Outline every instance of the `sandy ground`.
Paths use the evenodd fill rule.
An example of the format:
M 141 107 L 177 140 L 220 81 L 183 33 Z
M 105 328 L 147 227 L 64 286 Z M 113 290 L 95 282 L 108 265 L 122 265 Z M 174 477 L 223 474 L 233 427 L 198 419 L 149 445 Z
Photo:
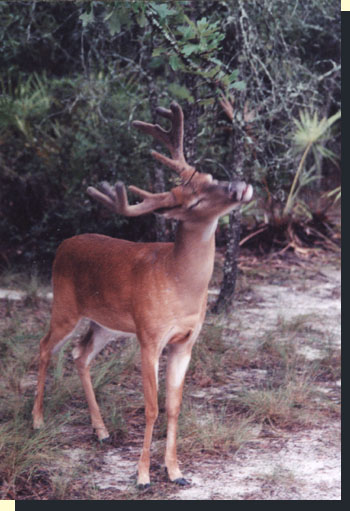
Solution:
M 179 488 L 174 485 L 174 489 L 167 494 L 167 500 L 341 500 L 340 457 L 340 438 L 339 423 L 333 421 L 323 427 L 290 434 L 278 434 L 274 437 L 260 439 L 246 444 L 229 459 L 222 460 L 206 458 L 194 463 L 186 472 L 186 476 L 191 483 L 189 487 Z M 133 449 L 123 447 L 110 449 L 105 454 L 98 469 L 88 479 L 100 490 L 118 490 L 123 492 L 132 491 L 135 484 L 137 452 Z M 83 455 L 82 449 L 76 449 L 70 452 L 72 462 Z M 151 493 L 148 499 L 152 500 Z

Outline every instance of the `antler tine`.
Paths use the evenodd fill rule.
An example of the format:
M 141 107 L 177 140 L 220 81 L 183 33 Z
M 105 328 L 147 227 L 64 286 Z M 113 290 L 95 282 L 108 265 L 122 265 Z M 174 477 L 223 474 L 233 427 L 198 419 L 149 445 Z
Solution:
M 153 212 L 157 209 L 163 208 L 174 207 L 176 204 L 176 198 L 171 192 L 167 192 L 155 194 L 145 191 L 135 186 L 129 186 L 130 190 L 141 197 L 143 201 L 134 205 L 129 205 L 126 190 L 124 184 L 118 181 L 114 187 L 110 186 L 107 182 L 102 182 L 101 185 L 102 192 L 91 186 L 87 188 L 87 193 L 93 198 L 115 213 L 130 217 L 137 216 Z
M 160 115 L 171 120 L 172 124 L 171 128 L 169 132 L 167 132 L 170 142 L 170 147 L 169 149 L 173 158 L 177 160 L 179 159 L 185 161 L 183 150 L 183 135 L 184 119 L 183 112 L 181 108 L 176 102 L 172 102 L 170 106 L 170 110 L 166 109 L 162 107 L 157 107 L 156 112 Z
M 87 193 L 93 198 L 104 205 L 108 209 L 116 213 L 116 205 L 117 197 L 116 190 L 110 186 L 107 182 L 102 182 L 100 186 L 103 190 L 104 194 L 95 188 L 90 185 L 87 189 Z
M 170 110 L 162 107 L 157 107 L 156 113 L 170 120 L 172 124 L 170 130 L 167 131 L 157 124 L 152 124 L 139 121 L 134 121 L 133 126 L 150 135 L 167 147 L 171 155 L 170 158 L 156 151 L 151 152 L 152 156 L 176 172 L 182 177 L 186 179 L 195 171 L 194 167 L 190 166 L 186 161 L 184 156 L 183 147 L 184 121 L 183 112 L 180 106 L 176 102 L 172 102 L 170 106 Z

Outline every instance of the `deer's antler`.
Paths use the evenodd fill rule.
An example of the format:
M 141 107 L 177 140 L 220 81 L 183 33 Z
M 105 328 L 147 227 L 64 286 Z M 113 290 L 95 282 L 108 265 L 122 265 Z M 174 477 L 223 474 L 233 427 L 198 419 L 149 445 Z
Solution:
M 114 187 L 110 186 L 107 182 L 102 182 L 100 186 L 102 190 L 102 192 L 93 187 L 88 187 L 87 192 L 90 196 L 101 203 L 110 210 L 118 214 L 131 217 L 150 213 L 158 209 L 175 207 L 177 204 L 176 196 L 172 192 L 168 192 L 153 194 L 143 190 L 135 186 L 129 186 L 129 190 L 138 195 L 144 200 L 136 205 L 129 205 L 124 184 L 118 181 Z
M 170 110 L 159 106 L 156 110 L 158 114 L 170 120 L 172 124 L 169 132 L 157 124 L 152 124 L 139 121 L 134 121 L 133 126 L 146 133 L 152 136 L 161 143 L 167 147 L 171 155 L 170 158 L 156 151 L 151 152 L 152 156 L 179 174 L 183 180 L 189 179 L 195 171 L 195 168 L 188 164 L 185 159 L 183 149 L 184 119 L 182 108 L 176 102 L 172 102 L 170 106 Z

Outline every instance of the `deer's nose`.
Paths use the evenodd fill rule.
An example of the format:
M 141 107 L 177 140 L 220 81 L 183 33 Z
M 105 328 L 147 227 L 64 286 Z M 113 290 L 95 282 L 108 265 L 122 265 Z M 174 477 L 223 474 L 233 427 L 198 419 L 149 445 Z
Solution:
M 249 202 L 252 198 L 253 194 L 253 189 L 252 185 L 248 184 L 245 188 L 243 192 L 243 194 L 241 200 L 245 202 Z
M 240 201 L 243 195 L 244 191 L 246 187 L 246 183 L 245 182 L 237 181 L 233 181 L 235 182 L 230 182 L 228 185 L 228 190 L 230 197 L 230 198 L 235 200 Z
M 253 189 L 251 185 L 246 183 L 243 181 L 237 181 L 233 182 L 228 183 L 228 192 L 232 200 L 242 201 L 246 202 L 250 200 L 251 200 L 253 193 Z

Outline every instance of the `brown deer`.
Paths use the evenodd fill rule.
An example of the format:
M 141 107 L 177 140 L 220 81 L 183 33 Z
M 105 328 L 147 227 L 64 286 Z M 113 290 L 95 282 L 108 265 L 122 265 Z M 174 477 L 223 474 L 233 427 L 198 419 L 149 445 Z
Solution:
M 211 175 L 198 172 L 185 161 L 183 150 L 183 112 L 179 105 L 173 101 L 170 110 L 158 107 L 157 113 L 171 121 L 172 127 L 168 132 L 158 125 L 135 121 L 134 126 L 164 144 L 170 152 L 171 159 L 153 150 L 152 155 L 180 175 L 181 184 L 168 192 L 153 194 L 133 186 L 128 188 L 143 200 L 137 204 L 129 205 L 124 185 L 118 182 L 113 188 L 104 182 L 101 192 L 92 187 L 87 188 L 89 195 L 117 214 L 133 216 L 154 212 L 179 221 L 174 243 L 137 243 L 95 234 L 82 234 L 66 240 L 59 247 L 53 266 L 53 300 L 51 321 L 49 331 L 41 340 L 37 390 L 33 411 L 34 429 L 43 426 L 43 400 L 45 377 L 51 354 L 61 348 L 82 318 L 88 318 L 91 322 L 87 333 L 73 351 L 73 356 L 87 399 L 93 427 L 99 440 L 107 439 L 109 435 L 101 416 L 92 385 L 89 368 L 93 359 L 111 339 L 111 332 L 128 332 L 136 334 L 140 344 L 146 420 L 143 448 L 138 465 L 138 485 L 149 486 L 150 451 L 152 432 L 158 413 L 157 393 L 158 387 L 158 361 L 163 349 L 168 346 L 166 385 L 167 435 L 165 454 L 165 463 L 170 481 L 183 485 L 188 484 L 179 469 L 176 452 L 176 432 L 185 375 L 190 360 L 192 348 L 198 336 L 205 317 L 208 287 L 213 268 L 215 251 L 215 231 L 219 217 L 252 198 L 253 188 L 243 182 L 221 182 L 213 179 Z

